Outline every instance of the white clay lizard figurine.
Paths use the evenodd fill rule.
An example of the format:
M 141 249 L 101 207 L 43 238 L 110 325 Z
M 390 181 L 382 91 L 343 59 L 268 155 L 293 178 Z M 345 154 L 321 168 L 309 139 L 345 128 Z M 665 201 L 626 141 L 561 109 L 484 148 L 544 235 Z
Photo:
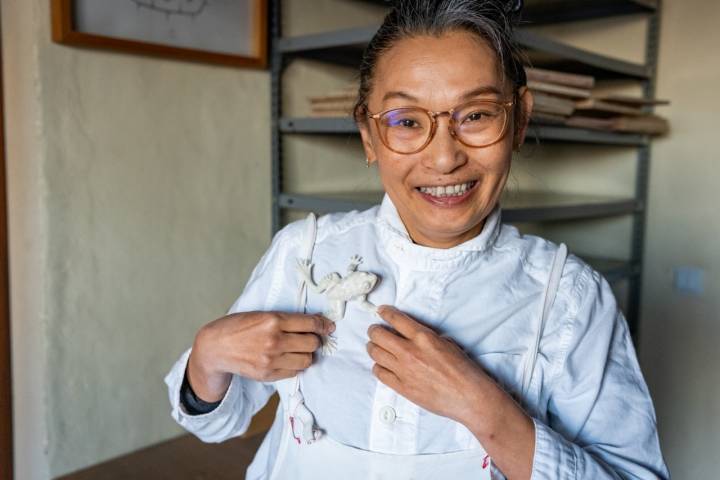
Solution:
M 334 322 L 341 321 L 344 316 L 347 301 L 357 301 L 360 307 L 373 314 L 377 312 L 377 307 L 367 300 L 367 296 L 375 286 L 378 280 L 378 276 L 370 272 L 358 271 L 357 267 L 362 263 L 362 258 L 355 254 L 350 260 L 347 274 L 344 278 L 335 272 L 329 273 L 316 284 L 313 279 L 312 271 L 314 264 L 309 261 L 298 259 L 298 268 L 306 283 L 315 293 L 324 293 L 329 303 L 327 311 L 322 314 Z M 331 336 L 324 336 L 322 354 L 332 354 L 337 348 L 336 340 Z
M 315 426 L 315 420 L 313 415 L 304 403 L 304 398 L 299 389 L 289 397 L 289 410 L 291 414 L 289 418 L 292 436 L 299 444 L 303 443 L 310 444 L 315 442 L 322 436 L 322 432 Z

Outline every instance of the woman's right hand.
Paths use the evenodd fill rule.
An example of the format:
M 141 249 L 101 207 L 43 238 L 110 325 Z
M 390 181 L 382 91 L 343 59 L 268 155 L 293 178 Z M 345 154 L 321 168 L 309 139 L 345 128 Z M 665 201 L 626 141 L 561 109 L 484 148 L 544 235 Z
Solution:
M 320 315 L 273 312 L 243 312 L 225 316 L 202 327 L 196 336 L 188 363 L 187 375 L 193 392 L 201 399 L 207 402 L 214 402 L 223 399 L 232 378 L 232 373 L 260 381 L 273 381 L 294 376 L 311 365 L 313 352 L 321 346 L 321 336 L 330 334 L 335 328 L 335 323 Z

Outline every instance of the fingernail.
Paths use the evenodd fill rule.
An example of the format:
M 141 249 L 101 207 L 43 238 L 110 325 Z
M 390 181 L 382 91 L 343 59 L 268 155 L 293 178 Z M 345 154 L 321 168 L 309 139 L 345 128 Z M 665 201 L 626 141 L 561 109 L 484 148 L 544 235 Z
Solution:
M 335 332 L 336 326 L 335 322 L 329 320 L 329 333 Z

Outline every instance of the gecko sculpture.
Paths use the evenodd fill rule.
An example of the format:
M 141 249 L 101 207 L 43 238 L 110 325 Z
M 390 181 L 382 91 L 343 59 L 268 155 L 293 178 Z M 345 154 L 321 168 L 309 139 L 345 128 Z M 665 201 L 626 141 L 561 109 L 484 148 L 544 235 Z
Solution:
M 316 284 L 313 278 L 312 270 L 315 264 L 307 260 L 298 259 L 298 268 L 308 287 L 317 293 L 325 294 L 329 304 L 328 309 L 322 314 L 336 323 L 344 317 L 347 301 L 357 301 L 360 307 L 371 313 L 376 313 L 377 307 L 367 300 L 367 296 L 375 286 L 379 277 L 373 273 L 356 270 L 362 262 L 362 258 L 355 254 L 350 260 L 346 276 L 342 277 L 336 272 L 329 273 Z M 337 347 L 337 341 L 329 335 L 323 338 L 322 354 L 333 354 Z

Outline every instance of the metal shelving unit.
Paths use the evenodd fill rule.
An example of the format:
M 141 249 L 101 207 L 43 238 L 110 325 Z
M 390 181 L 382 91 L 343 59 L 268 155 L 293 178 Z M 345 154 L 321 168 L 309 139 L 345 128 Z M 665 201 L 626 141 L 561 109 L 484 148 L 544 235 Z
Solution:
M 312 59 L 357 68 L 364 48 L 377 29 L 377 25 L 294 37 L 282 37 L 280 0 L 272 0 L 271 86 L 272 90 L 272 153 L 273 233 L 281 227 L 281 215 L 284 210 L 326 212 L 368 208 L 382 200 L 382 192 L 324 192 L 302 193 L 283 191 L 282 167 L 284 135 L 355 135 L 359 132 L 351 118 L 310 118 L 284 117 L 281 107 L 282 79 L 284 68 L 295 58 Z M 537 222 L 574 220 L 629 215 L 634 216 L 630 260 L 585 258 L 611 282 L 627 280 L 629 284 L 626 316 L 632 333 L 637 337 L 640 299 L 642 263 L 650 153 L 650 138 L 645 135 L 612 133 L 558 126 L 533 125 L 535 135 L 543 142 L 614 146 L 638 149 L 635 196 L 630 198 L 526 192 L 514 193 L 503 198 L 504 222 Z M 527 5 L 522 19 L 529 24 L 543 24 L 585 20 L 632 14 L 643 14 L 649 17 L 646 60 L 644 64 L 628 62 L 576 48 L 523 29 L 517 31 L 517 39 L 526 50 L 534 66 L 592 75 L 599 79 L 621 79 L 641 82 L 646 98 L 654 95 L 660 8 L 659 0 L 545 0 Z
M 542 192 L 523 191 L 519 192 L 506 193 L 501 200 L 503 208 L 503 220 L 516 223 L 587 219 L 629 214 L 642 211 L 643 206 L 633 198 L 621 198 L 605 196 L 550 193 Z M 337 211 L 364 210 L 380 203 L 383 196 L 383 191 L 354 191 L 352 192 L 328 192 L 307 194 L 299 193 L 281 193 L 278 201 L 281 208 L 327 213 Z
M 533 124 L 533 132 L 541 141 L 571 143 L 581 143 L 598 145 L 643 146 L 649 144 L 649 138 L 645 135 L 606 132 L 559 126 L 539 125 Z M 282 117 L 279 122 L 280 133 L 311 134 L 357 134 L 358 130 L 353 120 L 349 117 L 329 118 L 304 118 Z

